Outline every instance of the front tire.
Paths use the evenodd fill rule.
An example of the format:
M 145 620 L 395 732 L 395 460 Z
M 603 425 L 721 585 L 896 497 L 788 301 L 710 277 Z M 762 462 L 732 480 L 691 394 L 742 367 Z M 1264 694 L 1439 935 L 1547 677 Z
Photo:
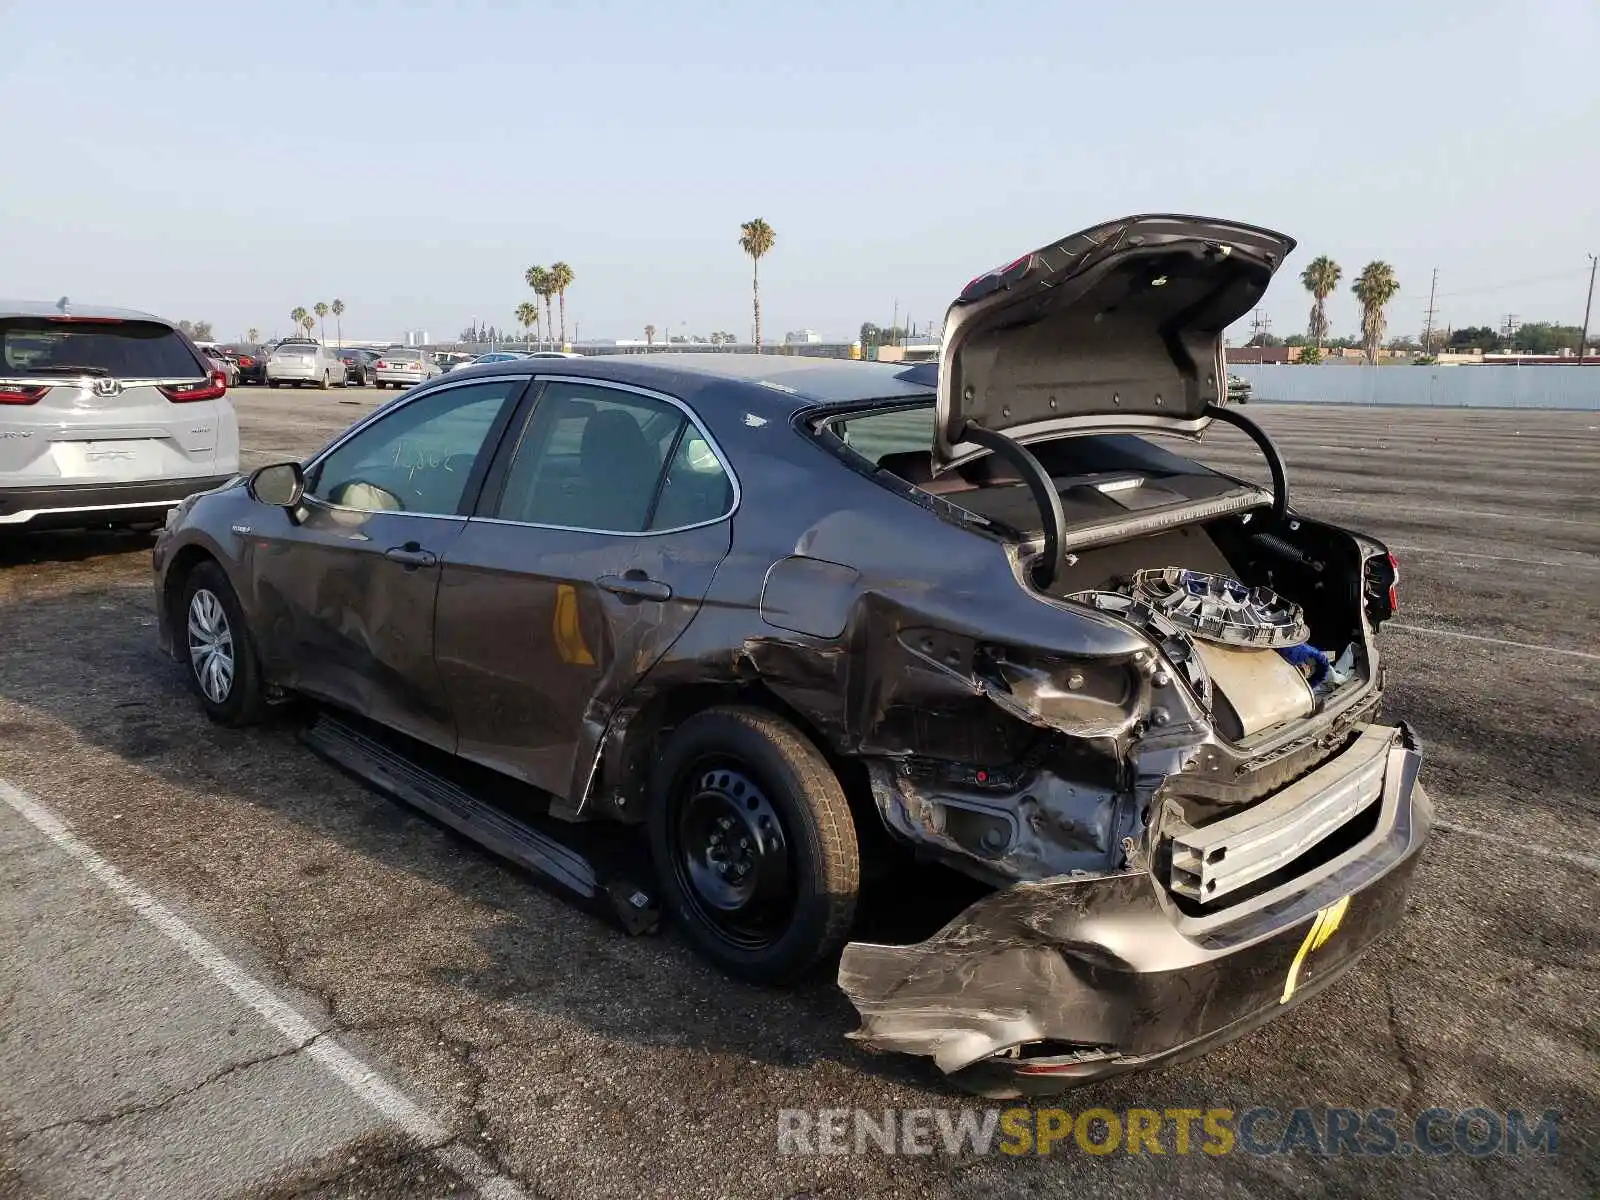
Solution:
M 329 372 L 325 371 L 321 379 L 319 386 L 319 390 L 329 390 L 331 387 L 331 376 Z
M 851 813 L 838 778 L 820 751 L 791 723 L 760 709 L 731 707 L 703 711 L 683 723 L 668 741 L 652 780 L 649 841 L 667 905 L 695 949 L 730 973 L 756 983 L 781 984 L 794 981 L 841 948 L 853 920 L 860 883 L 859 847 Z
M 221 725 L 244 726 L 263 721 L 267 708 L 256 651 L 238 598 L 221 567 L 210 561 L 198 564 L 183 582 L 181 608 L 174 616 L 176 643 L 188 660 L 187 677 L 208 717 Z

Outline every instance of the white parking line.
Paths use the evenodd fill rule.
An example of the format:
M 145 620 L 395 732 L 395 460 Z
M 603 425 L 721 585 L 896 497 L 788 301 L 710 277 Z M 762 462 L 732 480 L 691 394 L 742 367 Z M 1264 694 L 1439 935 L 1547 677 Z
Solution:
M 1474 641 L 1483 643 L 1573 657 L 1591 661 L 1600 661 L 1600 654 L 1568 648 L 1516 641 L 1444 629 L 1406 624 L 1390 621 L 1385 624 L 1385 628 L 1425 635 Z
M 1594 526 L 1594 518 L 1574 518 L 1485 510 L 1470 510 L 1441 506 L 1428 506 L 1412 504 L 1399 496 L 1362 497 L 1318 495 L 1312 503 L 1313 507 L 1330 505 L 1363 506 L 1386 504 L 1401 511 L 1401 515 L 1417 512 L 1446 514 L 1460 517 L 1514 520 Z
M 33 797 L 0 778 L 0 798 L 111 891 L 183 949 L 196 962 L 276 1030 L 320 1064 L 343 1085 L 424 1147 L 435 1146 L 435 1157 L 468 1178 L 481 1194 L 496 1200 L 526 1200 L 526 1193 L 513 1181 L 496 1172 L 482 1156 L 462 1146 L 444 1144 L 448 1135 L 441 1124 L 386 1080 L 379 1073 L 318 1028 L 148 892 L 129 879 L 74 834 L 67 825 Z
M 1600 872 L 1600 857 L 1565 851 L 1537 844 L 1531 844 L 1521 839 L 1500 835 L 1442 820 L 1435 820 L 1434 827 L 1449 832 L 1493 842 L 1535 857 L 1564 862 L 1590 870 Z
M 1600 567 L 1600 556 L 1590 555 L 1580 551 L 1570 552 L 1590 561 L 1557 560 L 1439 549 L 1406 544 L 1390 543 L 1388 548 L 1404 553 L 1516 563 L 1526 565 L 1575 568 L 1587 568 Z

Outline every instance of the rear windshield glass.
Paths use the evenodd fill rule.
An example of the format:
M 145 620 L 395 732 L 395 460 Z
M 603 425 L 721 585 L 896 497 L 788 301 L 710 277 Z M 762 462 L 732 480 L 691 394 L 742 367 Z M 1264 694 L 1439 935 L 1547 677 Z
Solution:
M 148 378 L 194 379 L 207 372 L 177 332 L 162 323 L 143 321 L 100 322 L 76 320 L 67 322 L 33 318 L 0 319 L 0 365 L 9 376 L 21 373 L 63 374 L 81 372 L 131 379 Z
M 420 360 L 420 353 L 415 351 L 388 351 L 383 355 L 387 360 L 394 361 L 416 361 Z

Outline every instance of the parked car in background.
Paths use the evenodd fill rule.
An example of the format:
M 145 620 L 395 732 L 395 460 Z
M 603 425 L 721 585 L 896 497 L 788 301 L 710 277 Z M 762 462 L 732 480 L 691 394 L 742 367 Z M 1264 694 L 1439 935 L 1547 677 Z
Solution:
M 300 387 L 309 384 L 325 389 L 337 384 L 342 387 L 346 382 L 346 368 L 343 360 L 336 351 L 312 339 L 290 338 L 278 343 L 267 359 L 266 378 L 268 386 L 274 388 L 284 384 Z
M 431 357 L 417 349 L 391 349 L 385 351 L 374 364 L 374 381 L 379 389 L 387 387 L 404 388 L 435 378 L 444 373 Z
M 239 370 L 236 359 L 228 353 L 225 348 L 218 346 L 204 348 L 203 353 L 216 369 L 223 373 L 226 387 L 233 387 L 239 384 Z
M 548 350 L 528 353 L 527 357 L 537 359 L 576 359 L 585 357 L 573 352 Z
M 221 369 L 168 321 L 138 311 L 54 303 L 0 302 L 0 532 L 13 529 L 158 524 L 181 498 L 225 484 L 238 468 L 238 431 Z
M 465 354 L 449 352 L 442 352 L 434 355 L 434 362 L 440 367 L 441 371 L 446 373 L 462 366 L 471 361 L 474 356 Z
M 229 344 L 222 347 L 236 364 L 238 375 L 237 383 L 241 385 L 261 385 L 266 383 L 265 369 L 268 351 L 262 346 L 251 344 Z
M 381 356 L 378 351 L 357 347 L 348 347 L 338 351 L 346 370 L 346 383 L 364 387 L 373 381 L 374 365 Z
M 1252 394 L 1251 384 L 1243 378 L 1230 372 L 1227 376 L 1227 389 L 1226 398 L 1229 403 L 1242 404 L 1250 401 Z
M 463 369 L 487 364 L 512 362 L 530 357 L 523 353 L 504 351 L 496 351 L 478 355 L 461 362 L 454 364 L 452 369 Z

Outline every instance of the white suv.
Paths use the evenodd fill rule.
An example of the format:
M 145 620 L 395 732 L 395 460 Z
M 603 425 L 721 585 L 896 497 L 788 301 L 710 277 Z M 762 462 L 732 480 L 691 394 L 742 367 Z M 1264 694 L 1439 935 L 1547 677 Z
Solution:
M 0 529 L 158 524 L 183 497 L 226 484 L 238 470 L 238 426 L 221 374 L 186 336 L 162 318 L 128 310 L 74 306 L 64 299 L 56 304 L 0 301 Z

